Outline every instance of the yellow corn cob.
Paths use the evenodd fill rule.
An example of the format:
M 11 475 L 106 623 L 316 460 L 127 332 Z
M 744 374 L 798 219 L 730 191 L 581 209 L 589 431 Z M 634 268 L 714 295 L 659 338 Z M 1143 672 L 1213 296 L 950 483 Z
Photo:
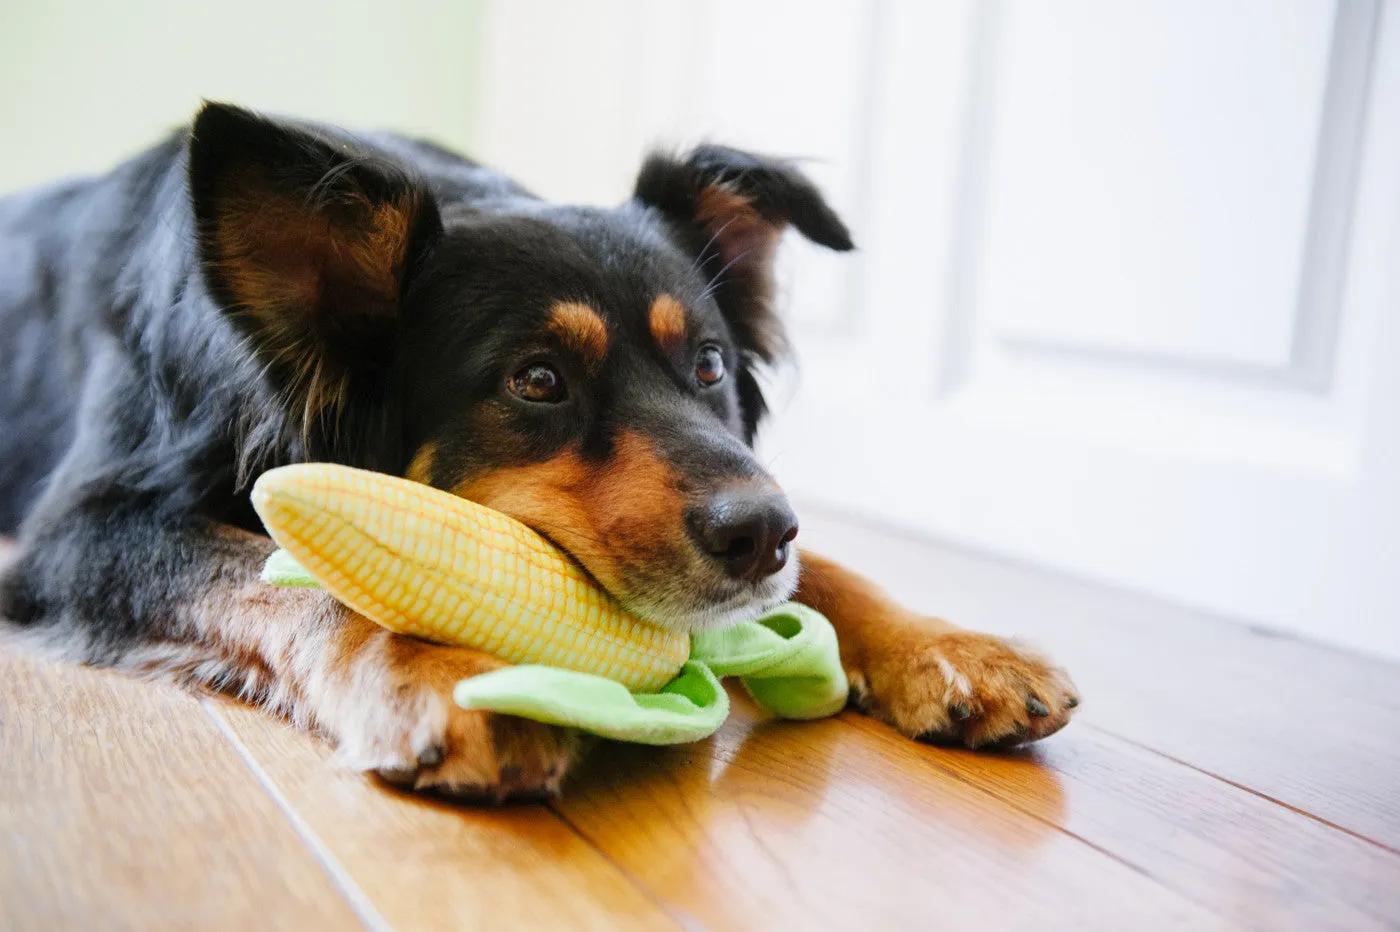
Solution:
M 340 601 L 392 631 L 443 643 L 475 648 L 511 663 L 539 663 L 605 676 L 636 692 L 653 692 L 675 677 L 690 653 L 689 635 L 648 624 L 628 613 L 569 558 L 525 525 L 499 512 L 416 482 L 331 464 L 301 464 L 270 470 L 256 481 L 251 500 L 272 537 Z

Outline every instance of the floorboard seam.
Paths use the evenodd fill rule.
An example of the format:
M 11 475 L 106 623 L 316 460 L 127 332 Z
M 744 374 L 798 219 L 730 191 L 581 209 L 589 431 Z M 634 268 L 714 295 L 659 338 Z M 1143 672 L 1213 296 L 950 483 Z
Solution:
M 680 928 L 686 930 L 702 930 L 707 928 L 703 923 L 675 908 L 656 895 L 650 888 L 592 840 L 574 824 L 555 802 L 547 806 L 567 829 L 614 868 L 622 877 Z
M 1087 727 L 1137 748 L 1167 760 L 1268 802 L 1322 825 L 1378 848 L 1392 855 L 1400 856 L 1400 850 L 1385 843 L 1291 804 L 1268 794 L 1177 757 L 1161 750 L 1102 726 L 1085 723 L 1080 727 Z
M 1199 901 L 1194 897 L 1124 857 L 1021 805 L 961 775 L 954 770 L 934 760 L 928 760 L 929 764 L 940 772 L 975 791 L 1015 810 L 1084 845 L 1145 878 L 1164 890 L 1187 902 L 1213 913 L 1234 928 L 1249 929 L 1221 915 L 1210 905 Z M 859 722 L 852 721 L 843 716 L 837 719 L 844 725 L 868 732 Z
M 377 932 L 392 932 L 393 927 L 380 913 L 339 861 L 276 785 L 264 767 L 256 759 L 217 709 L 207 699 L 200 702 L 201 707 L 270 797 L 345 899 L 351 909 L 367 929 Z

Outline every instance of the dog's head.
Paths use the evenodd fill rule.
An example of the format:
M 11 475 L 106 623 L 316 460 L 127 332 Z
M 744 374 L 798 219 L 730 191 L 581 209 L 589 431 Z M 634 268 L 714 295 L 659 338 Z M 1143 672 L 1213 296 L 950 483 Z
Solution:
M 217 105 L 204 108 L 192 129 L 190 177 L 205 277 L 212 294 L 254 346 L 314 455 L 372 464 L 451 491 L 516 517 L 565 549 L 628 608 L 663 625 L 692 629 L 751 618 L 788 597 L 796 586 L 796 518 L 780 490 L 748 448 L 765 407 L 754 370 L 782 352 L 784 335 L 771 305 L 773 252 L 787 225 L 834 250 L 852 248 L 846 229 L 807 179 L 787 164 L 717 147 L 701 147 L 682 159 L 655 155 L 642 167 L 632 200 L 612 210 L 554 206 L 508 191 L 489 203 L 461 200 L 413 165 L 370 155 L 340 140 Z

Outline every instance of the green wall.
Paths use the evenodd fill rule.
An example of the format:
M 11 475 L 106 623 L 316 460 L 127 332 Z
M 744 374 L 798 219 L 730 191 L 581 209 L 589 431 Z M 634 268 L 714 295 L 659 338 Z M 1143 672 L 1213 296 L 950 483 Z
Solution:
M 477 121 L 484 0 L 406 0 L 394 4 L 344 0 L 243 0 L 237 3 L 179 2 L 172 0 L 55 0 L 3 0 L 0 4 L 0 192 L 67 174 L 101 171 L 188 119 L 204 97 L 365 128 L 389 128 L 421 133 L 452 146 L 471 148 Z

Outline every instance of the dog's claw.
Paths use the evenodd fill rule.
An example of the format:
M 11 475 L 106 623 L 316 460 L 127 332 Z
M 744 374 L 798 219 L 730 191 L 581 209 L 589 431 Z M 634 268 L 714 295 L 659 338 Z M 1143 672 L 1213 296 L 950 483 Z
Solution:
M 509 795 L 506 801 L 517 803 L 549 803 L 559 798 L 558 787 L 546 787 L 537 789 L 516 792 Z
M 956 738 L 955 733 L 949 730 L 933 730 L 921 734 L 917 736 L 916 740 L 937 746 L 946 746 L 955 742 Z
M 439 745 L 431 745 L 419 753 L 418 758 L 418 762 L 421 767 L 435 767 L 441 764 L 444 759 L 444 749 Z
M 1066 699 L 1065 704 L 1067 708 L 1076 708 L 1080 704 L 1080 700 L 1076 696 L 1071 696 Z
M 379 779 L 391 786 L 402 789 L 412 789 L 418 776 L 418 767 L 386 767 L 375 771 Z
M 1027 710 L 1032 716 L 1039 717 L 1047 717 L 1050 713 L 1049 708 L 1037 697 L 1032 695 L 1028 699 L 1026 705 Z
M 955 703 L 948 707 L 949 714 L 952 719 L 959 722 L 968 720 L 971 716 L 971 710 L 967 705 L 960 703 Z

